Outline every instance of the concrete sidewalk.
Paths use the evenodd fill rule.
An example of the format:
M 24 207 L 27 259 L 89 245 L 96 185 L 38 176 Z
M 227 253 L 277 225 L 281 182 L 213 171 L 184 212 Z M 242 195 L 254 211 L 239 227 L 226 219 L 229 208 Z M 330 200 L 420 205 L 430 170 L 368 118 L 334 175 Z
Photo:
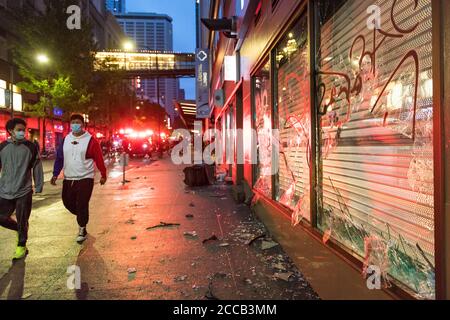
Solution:
M 60 198 L 61 182 L 56 187 L 46 184 L 44 194 L 34 199 L 34 208 L 30 221 L 29 248 L 30 252 L 26 260 L 12 264 L 10 259 L 15 246 L 15 234 L 0 227 L 0 299 L 236 299 L 318 299 L 316 295 L 283 251 L 281 247 L 272 241 L 263 226 L 253 218 L 247 206 L 234 204 L 229 187 L 221 185 L 190 189 L 183 184 L 183 167 L 174 166 L 168 158 L 154 162 L 133 161 L 127 173 L 127 180 L 132 181 L 123 187 L 121 183 L 120 167 L 113 167 L 110 171 L 110 179 L 105 187 L 96 184 L 91 203 L 91 219 L 88 226 L 89 238 L 82 246 L 75 242 L 77 231 L 76 219 L 64 209 Z M 70 276 L 67 271 L 72 265 L 74 270 L 79 267 L 81 274 L 81 287 L 78 291 L 69 289 L 67 283 Z M 248 244 L 251 240 L 262 234 L 267 235 Z M 177 224 L 169 227 L 163 223 Z

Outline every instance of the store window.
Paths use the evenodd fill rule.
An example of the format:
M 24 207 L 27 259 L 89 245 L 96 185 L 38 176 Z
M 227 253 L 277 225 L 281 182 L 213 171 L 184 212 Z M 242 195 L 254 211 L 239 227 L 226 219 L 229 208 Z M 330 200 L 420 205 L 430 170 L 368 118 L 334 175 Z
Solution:
M 332 239 L 364 262 L 364 271 L 378 269 L 383 277 L 385 287 L 389 287 L 393 282 L 421 298 L 434 298 L 434 253 L 433 138 L 432 23 L 431 0 L 378 0 L 349 0 L 345 1 L 319 0 L 317 9 L 319 23 L 317 65 L 318 111 L 320 115 L 320 134 L 321 152 L 318 177 L 319 203 L 318 226 L 324 233 L 324 243 Z M 367 8 L 377 5 L 380 13 L 379 28 L 374 30 Z
M 254 101 L 254 116 L 253 120 L 256 133 L 257 157 L 257 163 L 255 167 L 254 181 L 255 181 L 254 187 L 261 192 L 267 197 L 272 198 L 272 117 L 271 106 L 270 63 L 268 60 L 264 65 L 255 75 L 253 79 Z
M 2 80 L 0 80 L 0 108 L 5 108 L 6 106 L 6 87 L 7 89 L 6 81 Z
M 277 109 L 277 120 L 279 132 L 278 157 L 279 171 L 276 186 L 276 200 L 292 210 L 292 221 L 295 226 L 303 219 L 310 220 L 310 177 L 311 155 L 311 113 L 309 55 L 307 17 L 303 15 L 281 41 L 275 50 L 276 68 L 275 72 Z

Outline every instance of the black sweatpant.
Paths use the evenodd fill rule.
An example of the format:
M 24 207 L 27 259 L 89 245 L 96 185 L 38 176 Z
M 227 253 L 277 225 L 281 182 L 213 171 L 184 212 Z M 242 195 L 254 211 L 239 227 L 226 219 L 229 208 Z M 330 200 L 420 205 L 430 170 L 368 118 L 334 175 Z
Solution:
M 0 225 L 6 228 L 11 230 L 18 231 L 19 238 L 18 243 L 19 246 L 25 246 L 28 238 L 28 221 L 31 213 L 32 205 L 32 196 L 33 192 L 29 192 L 28 194 L 19 198 L 15 199 L 5 199 L 0 197 Z M 11 217 L 15 210 L 16 216 L 17 221 L 14 221 Z
M 64 206 L 73 214 L 77 216 L 77 221 L 80 227 L 86 227 L 89 221 L 89 202 L 92 194 L 94 183 L 94 179 L 83 179 L 81 180 L 64 180 L 63 185 L 62 198 Z

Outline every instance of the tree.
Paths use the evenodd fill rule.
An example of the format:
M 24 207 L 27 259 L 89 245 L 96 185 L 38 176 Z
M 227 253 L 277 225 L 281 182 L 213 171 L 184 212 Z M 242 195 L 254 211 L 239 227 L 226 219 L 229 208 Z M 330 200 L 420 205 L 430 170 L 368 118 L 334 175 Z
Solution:
M 87 112 L 88 103 L 92 98 L 92 93 L 89 92 L 89 85 L 92 80 L 94 57 L 96 49 L 92 36 L 92 29 L 88 22 L 82 18 L 82 29 L 69 30 L 66 25 L 67 17 L 66 9 L 73 4 L 73 0 L 45 0 L 46 11 L 42 13 L 31 10 L 25 8 L 16 13 L 15 17 L 20 41 L 16 43 L 14 51 L 14 60 L 24 80 L 17 85 L 30 93 L 40 94 L 40 100 L 35 104 L 26 108 L 32 113 L 43 116 L 47 114 L 49 108 L 56 105 L 67 112 Z M 49 65 L 38 65 L 35 58 L 38 53 L 46 54 L 50 60 Z

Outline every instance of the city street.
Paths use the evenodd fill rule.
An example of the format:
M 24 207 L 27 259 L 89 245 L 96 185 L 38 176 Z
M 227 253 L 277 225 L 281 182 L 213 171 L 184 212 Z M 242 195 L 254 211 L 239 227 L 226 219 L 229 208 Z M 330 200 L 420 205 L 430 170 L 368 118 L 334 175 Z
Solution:
M 129 182 L 123 188 L 121 167 L 110 166 L 108 183 L 104 186 L 96 184 L 91 203 L 91 219 L 88 226 L 89 238 L 83 245 L 76 244 L 75 240 L 78 229 L 75 219 L 63 206 L 60 196 L 62 180 L 55 187 L 46 182 L 44 194 L 34 196 L 34 209 L 30 219 L 29 254 L 25 260 L 12 264 L 11 257 L 15 247 L 16 235 L 10 231 L 0 228 L 0 298 L 6 299 L 184 299 L 319 299 L 279 246 L 267 236 L 248 244 L 253 239 L 267 232 L 261 224 L 253 219 L 248 206 L 235 204 L 228 185 L 220 185 L 198 188 L 188 188 L 184 186 L 182 167 L 176 166 L 167 158 L 156 161 L 133 160 L 128 168 L 126 178 Z M 81 286 L 80 290 L 70 290 L 67 284 L 71 274 L 66 272 L 70 266 L 80 266 Z M 162 223 L 179 224 L 174 226 L 162 226 L 149 229 Z M 52 167 L 46 162 L 45 167 Z
M 188 299 L 190 307 L 162 309 L 163 314 L 194 317 L 195 306 L 221 305 L 223 301 L 240 300 L 230 315 L 262 315 L 268 313 L 244 304 L 280 300 L 278 316 L 285 319 L 283 303 L 300 312 L 298 300 L 316 301 L 383 300 L 450 300 L 450 18 L 450 0 L 75 0 L 0 0 L 0 300 L 144 300 L 145 307 L 165 299 L 168 306 Z

